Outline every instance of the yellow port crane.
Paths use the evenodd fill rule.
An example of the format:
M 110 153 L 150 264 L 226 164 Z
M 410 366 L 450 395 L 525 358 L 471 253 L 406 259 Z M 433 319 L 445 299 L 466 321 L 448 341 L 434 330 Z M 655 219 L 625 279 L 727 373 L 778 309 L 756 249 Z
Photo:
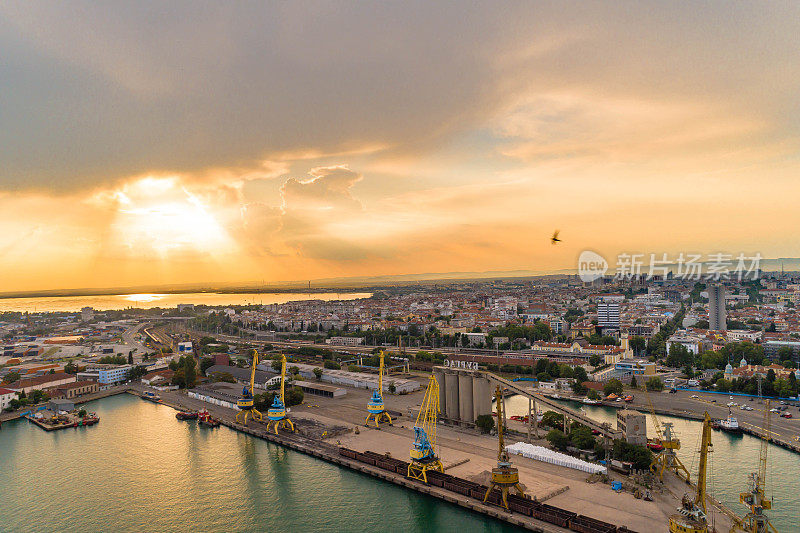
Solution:
M 694 497 L 689 493 L 683 495 L 682 502 L 682 507 L 678 509 L 678 514 L 672 515 L 669 520 L 669 533 L 708 533 L 706 498 L 706 486 L 708 455 L 711 451 L 711 419 L 707 411 L 705 412 L 703 421 L 697 484 L 696 491 Z
M 287 361 L 285 355 L 281 354 L 281 367 L 280 394 L 275 396 L 273 403 L 268 410 L 267 415 L 268 420 L 266 424 L 268 432 L 271 426 L 277 435 L 279 429 L 287 429 L 293 433 L 295 429 L 293 423 L 287 416 L 287 411 L 285 405 L 285 385 L 286 367 Z
M 431 373 L 429 382 L 414 428 L 415 439 L 410 452 L 411 461 L 409 464 L 407 473 L 408 477 L 427 483 L 427 470 L 433 470 L 444 473 L 444 467 L 436 451 L 437 439 L 436 428 L 439 412 L 439 386 L 435 376 Z
M 750 475 L 750 486 L 748 491 L 740 493 L 740 503 L 749 507 L 749 511 L 741 521 L 735 525 L 732 531 L 738 529 L 750 533 L 778 533 L 763 511 L 771 509 L 772 503 L 765 495 L 765 489 L 767 469 L 767 459 L 769 442 L 771 438 L 771 420 L 770 401 L 766 402 L 764 421 L 764 432 L 761 443 L 759 461 L 759 471 Z
M 656 433 L 656 437 L 652 439 L 648 439 L 648 444 L 659 446 L 663 448 L 656 453 L 650 466 L 650 471 L 657 474 L 662 482 L 664 470 L 669 470 L 674 472 L 678 477 L 690 482 L 690 474 L 688 470 L 678 457 L 675 451 L 680 449 L 681 445 L 680 440 L 675 437 L 672 432 L 673 423 L 665 422 L 662 429 L 661 425 L 657 416 L 651 399 L 649 393 L 645 389 L 645 393 Z
M 385 409 L 385 404 L 382 396 L 383 392 L 384 352 L 381 350 L 379 357 L 379 376 L 378 387 L 374 392 L 367 406 L 368 414 L 365 421 L 365 426 L 372 420 L 374 421 L 376 428 L 379 428 L 379 422 L 384 419 L 392 426 L 392 419 Z
M 498 385 L 496 389 L 496 403 L 498 434 L 498 460 L 497 467 L 492 469 L 491 480 L 483 501 L 487 502 L 489 496 L 493 489 L 497 488 L 501 492 L 502 498 L 502 506 L 506 509 L 508 509 L 507 497 L 510 489 L 515 489 L 521 496 L 525 496 L 524 492 L 519 483 L 519 473 L 517 468 L 513 467 L 504 444 L 504 430 L 505 426 L 504 411 L 504 400 L 501 387 Z
M 235 417 L 236 422 L 247 426 L 248 417 L 258 421 L 263 421 L 263 414 L 254 407 L 254 393 L 256 366 L 259 362 L 258 352 L 253 349 L 253 357 L 251 367 L 251 375 L 249 385 L 243 387 L 242 395 L 237 401 L 237 406 L 240 410 Z

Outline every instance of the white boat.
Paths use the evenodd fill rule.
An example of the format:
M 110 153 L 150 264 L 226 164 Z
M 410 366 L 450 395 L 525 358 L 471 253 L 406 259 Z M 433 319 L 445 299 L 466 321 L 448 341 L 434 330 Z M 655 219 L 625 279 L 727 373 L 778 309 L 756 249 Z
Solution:
M 583 404 L 592 405 L 601 405 L 603 401 L 597 400 L 593 400 L 586 397 L 581 400 Z
M 719 420 L 719 428 L 724 431 L 733 432 L 740 432 L 741 430 L 737 418 L 733 416 L 729 409 L 729 416 L 725 419 Z

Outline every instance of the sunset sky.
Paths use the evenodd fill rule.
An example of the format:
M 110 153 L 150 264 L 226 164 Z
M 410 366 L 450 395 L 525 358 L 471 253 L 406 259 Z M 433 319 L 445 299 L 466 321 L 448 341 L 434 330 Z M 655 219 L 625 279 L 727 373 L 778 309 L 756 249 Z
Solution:
M 765 257 L 800 257 L 800 2 L 359 2 L 9 2 L 0 3 L 0 291 L 141 284 L 267 281 L 461 271 L 574 269 L 579 252 L 588 248 L 610 257 L 622 252 L 759 252 Z M 552 247 L 548 237 L 559 228 L 563 242 Z

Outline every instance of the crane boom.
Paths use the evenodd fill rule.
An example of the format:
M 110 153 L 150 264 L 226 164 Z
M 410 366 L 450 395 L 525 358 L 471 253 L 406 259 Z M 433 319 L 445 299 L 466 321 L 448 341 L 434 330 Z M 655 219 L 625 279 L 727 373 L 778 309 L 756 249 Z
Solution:
M 263 421 L 263 416 L 261 412 L 255 408 L 255 400 L 254 395 L 255 385 L 256 367 L 259 362 L 258 352 L 253 349 L 253 357 L 251 365 L 251 374 L 249 384 L 244 386 L 241 397 L 237 400 L 237 406 L 240 410 L 236 417 L 236 421 L 246 426 L 248 417 L 259 421 Z
M 444 467 L 436 452 L 437 440 L 436 426 L 439 414 L 439 387 L 435 376 L 431 374 L 429 380 L 429 384 L 424 397 L 415 423 L 414 432 L 415 439 L 410 452 L 410 461 L 407 476 L 427 483 L 427 470 L 435 470 L 444 473 Z
M 251 366 L 250 389 L 250 394 L 253 394 L 254 389 L 255 385 L 256 367 L 259 362 L 258 353 L 255 349 L 253 352 L 253 358 Z
M 701 441 L 700 458 L 698 470 L 697 493 L 694 502 L 696 506 L 702 508 L 703 512 L 707 514 L 706 501 L 706 490 L 707 464 L 709 449 L 711 445 L 711 421 L 709 413 L 705 411 Z
M 286 366 L 287 362 L 286 358 L 283 353 L 281 356 L 281 369 L 280 392 L 280 397 L 281 401 L 285 406 L 285 384 Z
M 294 432 L 294 423 L 287 417 L 287 413 L 285 401 L 285 385 L 286 367 L 287 361 L 285 355 L 281 354 L 280 394 L 274 398 L 273 403 L 267 413 L 268 422 L 267 423 L 267 431 L 272 427 L 277 435 L 279 428 L 287 429 Z

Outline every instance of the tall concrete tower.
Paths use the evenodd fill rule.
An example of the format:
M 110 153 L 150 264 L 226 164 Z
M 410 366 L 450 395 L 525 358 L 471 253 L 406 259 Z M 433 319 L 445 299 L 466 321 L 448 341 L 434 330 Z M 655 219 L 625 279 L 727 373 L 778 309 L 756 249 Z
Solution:
M 709 319 L 709 330 L 723 331 L 727 329 L 726 320 L 725 295 L 725 288 L 720 285 L 708 285 L 707 290 L 709 301 L 708 309 Z

